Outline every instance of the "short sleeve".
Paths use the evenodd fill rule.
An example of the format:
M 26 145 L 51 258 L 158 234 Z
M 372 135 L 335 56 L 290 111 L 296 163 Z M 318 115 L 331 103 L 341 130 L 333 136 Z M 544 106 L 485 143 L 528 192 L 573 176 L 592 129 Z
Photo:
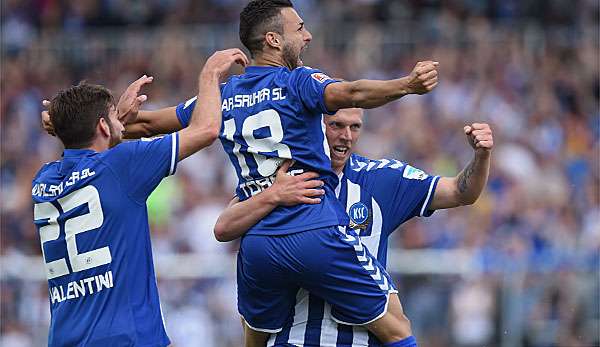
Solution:
M 197 96 L 196 96 L 184 102 L 180 103 L 176 108 L 176 114 L 179 121 L 183 128 L 188 126 L 194 109 L 197 101 Z
M 306 67 L 301 67 L 292 71 L 290 79 L 290 87 L 304 106 L 310 113 L 319 114 L 328 114 L 330 115 L 336 113 L 328 110 L 326 107 L 324 99 L 324 93 L 325 89 L 328 85 L 336 82 L 340 82 L 340 80 L 334 79 L 331 78 L 319 70 Z
M 394 226 L 391 230 L 395 229 L 395 227 L 416 216 L 421 216 L 428 217 L 434 213 L 429 208 L 440 176 L 430 176 L 420 169 L 408 165 L 404 165 L 399 168 L 391 168 L 381 169 L 378 176 L 376 185 L 383 188 L 378 193 L 380 200 L 385 202 L 382 207 L 384 215 L 384 220 L 390 220 Z
M 176 170 L 178 159 L 178 133 L 174 133 L 162 137 L 144 140 L 125 142 L 110 150 L 104 159 L 119 177 L 122 183 L 122 189 L 126 190 L 130 197 L 141 203 L 145 202 L 148 197 L 161 181 L 164 177 L 174 174 Z

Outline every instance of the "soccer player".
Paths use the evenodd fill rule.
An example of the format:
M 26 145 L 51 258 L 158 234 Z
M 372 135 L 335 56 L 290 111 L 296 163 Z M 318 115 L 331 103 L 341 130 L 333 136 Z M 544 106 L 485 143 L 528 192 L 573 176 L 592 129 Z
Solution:
M 464 131 L 474 152 L 473 160 L 455 177 L 430 176 L 422 171 L 400 161 L 387 159 L 373 160 L 354 154 L 352 150 L 361 134 L 363 113 L 362 109 L 345 109 L 326 119 L 326 134 L 330 149 L 333 170 L 341 178 L 336 190 L 337 197 L 346 209 L 350 222 L 363 243 L 382 265 L 386 265 L 388 238 L 401 224 L 415 216 L 430 216 L 434 210 L 455 207 L 474 203 L 484 188 L 488 176 L 493 138 L 491 129 L 487 124 L 475 123 L 465 127 Z M 318 174 L 309 172 L 296 176 L 287 175 L 285 170 L 289 165 L 289 161 L 279 169 L 274 184 L 257 195 L 242 202 L 237 202 L 237 197 L 220 216 L 215 227 L 215 237 L 221 241 L 229 241 L 239 237 L 278 206 L 290 206 L 301 203 L 317 204 L 323 192 L 320 188 L 322 181 L 314 179 Z M 382 346 L 365 328 L 338 324 L 331 318 L 331 306 L 318 297 L 304 290 L 299 290 L 293 314 L 281 332 L 271 335 L 267 346 L 287 346 L 291 345 L 332 347 L 341 346 Z
M 174 173 L 178 162 L 210 144 L 217 138 L 221 123 L 219 79 L 235 61 L 245 65 L 249 61 L 239 49 L 232 49 L 216 53 L 208 59 L 199 77 L 199 95 L 204 104 L 193 112 L 188 128 L 152 141 L 136 141 L 120 143 L 128 114 L 117 113 L 117 109 L 137 109 L 146 97 L 138 94 L 141 87 L 153 80 L 145 75 L 130 86 L 116 108 L 111 93 L 102 86 L 83 83 L 61 91 L 51 101 L 48 112 L 54 132 L 64 145 L 63 158 L 43 166 L 32 181 L 32 197 L 34 204 L 34 222 L 39 231 L 49 288 L 51 316 L 48 346 L 165 346 L 170 344 L 163 323 L 152 259 L 146 203 L 146 199 L 163 178 Z
M 250 228 L 241 242 L 238 258 L 238 308 L 246 324 L 246 346 L 263 346 L 269 334 L 282 331 L 295 303 L 298 290 L 303 287 L 331 304 L 331 317 L 340 323 L 365 326 L 388 346 L 415 346 L 392 281 L 382 265 L 361 245 L 355 232 L 345 228 L 349 218 L 333 192 L 339 180 L 332 168 L 322 122 L 324 115 L 329 115 L 340 109 L 353 107 L 368 108 L 378 107 L 410 93 L 424 94 L 437 85 L 437 63 L 430 61 L 419 63 L 408 77 L 387 81 L 362 80 L 351 82 L 335 80 L 318 70 L 302 66 L 300 55 L 313 38 L 289 0 L 256 0 L 250 2 L 240 14 L 240 39 L 253 58 L 252 66 L 247 67 L 244 74 L 232 77 L 222 88 L 223 125 L 220 140 L 238 174 L 237 196 L 243 201 L 272 185 L 276 170 L 284 159 L 294 159 L 291 172 L 315 171 L 324 182 L 324 194 L 319 204 L 302 204 L 289 207 L 280 205 Z M 192 99 L 176 109 L 182 125 L 186 125 L 189 113 L 193 111 L 196 100 Z

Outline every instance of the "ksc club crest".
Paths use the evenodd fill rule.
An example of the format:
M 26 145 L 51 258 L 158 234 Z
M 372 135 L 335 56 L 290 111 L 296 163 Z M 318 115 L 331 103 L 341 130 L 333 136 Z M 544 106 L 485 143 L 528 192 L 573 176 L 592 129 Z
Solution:
M 370 222 L 371 222 L 372 216 L 371 212 L 365 204 L 361 202 L 356 202 L 349 208 L 348 213 L 350 220 L 350 228 L 357 229 L 366 230 Z

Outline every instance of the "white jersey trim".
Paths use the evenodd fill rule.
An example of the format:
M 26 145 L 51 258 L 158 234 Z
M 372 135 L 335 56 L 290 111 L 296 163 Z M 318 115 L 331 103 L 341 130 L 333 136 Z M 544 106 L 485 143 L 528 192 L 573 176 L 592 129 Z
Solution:
M 428 193 L 420 211 L 419 217 L 420 216 L 424 216 L 426 209 L 429 204 L 429 202 L 432 197 L 433 188 L 438 180 L 439 180 L 440 176 L 436 176 L 431 180 L 429 188 Z
M 177 161 L 178 151 L 178 133 L 176 132 L 172 134 L 171 133 L 172 139 L 172 143 L 171 160 L 169 172 L 169 175 L 173 175 L 175 173 Z
M 244 324 L 245 324 L 251 329 L 259 332 L 263 332 L 267 333 L 274 334 L 281 332 L 283 328 L 275 329 L 262 329 L 251 326 L 243 316 L 242 317 L 244 320 Z
M 360 326 L 369 324 L 381 318 L 387 313 L 389 304 L 390 294 L 394 294 L 398 293 L 398 291 L 392 288 L 391 288 L 386 295 L 386 303 L 383 310 L 382 311 L 379 315 L 372 319 L 366 322 L 360 323 L 351 323 L 345 322 L 334 317 L 332 313 L 331 317 L 332 319 L 339 324 L 349 325 L 354 326 Z

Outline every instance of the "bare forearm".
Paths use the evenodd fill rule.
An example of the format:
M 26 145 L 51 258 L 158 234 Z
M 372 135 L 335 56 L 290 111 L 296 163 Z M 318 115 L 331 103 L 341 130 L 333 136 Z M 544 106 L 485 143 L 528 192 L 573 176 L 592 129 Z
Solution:
M 490 151 L 480 151 L 482 152 L 477 152 L 472 160 L 457 176 L 456 182 L 459 202 L 462 204 L 472 204 L 477 200 L 484 188 L 487 182 L 491 159 Z
M 174 106 L 152 111 L 139 111 L 138 115 L 133 122 L 125 125 L 125 138 L 135 139 L 143 137 L 150 137 L 158 135 L 171 133 L 179 130 L 182 128 L 176 114 L 176 107 Z
M 195 107 L 188 126 L 179 132 L 180 137 L 179 148 L 179 161 L 183 159 L 205 147 L 211 145 L 217 138 L 220 130 L 221 122 L 221 110 L 219 82 L 219 75 L 211 71 L 204 72 L 203 70 L 199 79 L 199 90 L 198 99 L 203 101 L 202 107 Z
M 351 107 L 363 108 L 367 109 L 374 108 L 381 106 L 398 99 L 408 94 L 407 86 L 408 82 L 407 77 L 398 79 L 386 81 L 368 80 L 359 80 L 351 83 L 353 84 L 352 92 Z
M 351 82 L 343 82 L 331 84 L 327 87 L 325 94 L 325 102 L 328 109 L 332 111 L 345 108 L 375 108 L 400 98 L 408 93 L 407 86 L 407 77 L 399 79 L 386 81 L 370 80 L 359 80 Z
M 242 236 L 252 227 L 274 210 L 277 206 L 268 189 L 263 192 L 242 202 L 235 203 L 226 209 L 219 217 L 215 226 L 214 233 L 217 240 L 223 242 L 234 240 Z

